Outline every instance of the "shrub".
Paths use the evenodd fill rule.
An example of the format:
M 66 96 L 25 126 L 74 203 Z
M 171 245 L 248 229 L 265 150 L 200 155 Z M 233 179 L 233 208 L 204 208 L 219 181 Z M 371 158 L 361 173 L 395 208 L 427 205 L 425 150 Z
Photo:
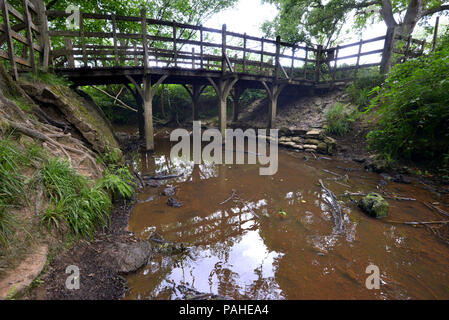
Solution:
M 351 125 L 354 120 L 354 115 L 348 112 L 343 104 L 338 103 L 326 113 L 326 124 L 327 126 L 326 133 L 341 136 L 347 134 L 351 129 Z
M 378 87 L 374 90 L 379 94 L 373 101 L 368 111 L 374 111 L 378 118 L 377 126 L 369 133 L 367 138 L 370 147 L 394 158 L 403 157 L 416 159 L 431 159 L 440 158 L 449 151 L 449 48 L 394 66 L 383 87 Z

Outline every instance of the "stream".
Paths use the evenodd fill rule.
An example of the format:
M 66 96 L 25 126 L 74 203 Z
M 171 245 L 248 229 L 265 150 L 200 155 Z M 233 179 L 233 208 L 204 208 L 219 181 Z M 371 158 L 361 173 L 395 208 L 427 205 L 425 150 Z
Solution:
M 348 200 L 341 204 L 343 211 L 343 232 L 335 232 L 335 223 L 319 183 L 320 178 L 338 197 L 346 191 L 367 193 L 379 190 L 383 176 L 365 171 L 361 164 L 327 159 L 315 159 L 312 155 L 279 150 L 279 170 L 275 176 L 259 176 L 259 165 L 221 165 L 207 164 L 197 165 L 182 159 L 170 160 L 171 142 L 166 138 L 156 138 L 156 150 L 153 155 L 137 154 L 134 159 L 134 169 L 144 175 L 167 174 L 183 176 L 164 182 L 160 188 L 147 187 L 138 193 L 139 203 L 132 209 L 128 229 L 142 239 L 146 239 L 155 231 L 166 240 L 184 244 L 190 250 L 179 254 L 158 254 L 153 256 L 147 266 L 134 274 L 127 276 L 129 290 L 125 299 L 182 299 L 183 293 L 179 286 L 197 291 L 238 299 L 449 299 L 449 246 L 424 228 L 392 223 L 387 221 L 440 221 L 445 219 L 422 203 L 441 201 L 417 182 L 408 185 L 390 182 L 381 189 L 390 194 L 417 199 L 419 201 L 399 201 L 388 199 L 390 206 L 390 217 L 383 220 L 372 219 L 359 210 L 356 205 Z M 368 290 L 365 283 L 369 275 L 365 272 L 372 263 L 380 269 L 381 283 L 379 290 Z M 177 187 L 175 198 L 183 204 L 180 209 L 167 206 L 168 197 L 161 195 L 166 186 Z M 334 176 L 322 169 L 348 177 L 345 181 L 335 181 Z

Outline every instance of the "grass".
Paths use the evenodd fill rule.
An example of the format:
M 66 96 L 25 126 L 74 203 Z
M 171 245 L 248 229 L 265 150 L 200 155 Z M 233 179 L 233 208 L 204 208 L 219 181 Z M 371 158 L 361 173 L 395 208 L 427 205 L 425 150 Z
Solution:
M 56 85 L 71 86 L 69 85 L 73 84 L 64 77 L 50 72 L 37 71 L 39 72 L 37 74 L 31 73 L 27 73 L 22 75 L 22 78 L 27 81 L 32 82 L 42 82 L 51 85 Z
M 98 186 L 90 187 L 91 181 L 80 175 L 71 167 L 67 161 L 59 159 L 50 159 L 40 172 L 41 180 L 50 198 L 50 205 L 42 216 L 42 223 L 49 228 L 54 227 L 59 229 L 64 228 L 68 228 L 75 236 L 92 237 L 96 227 L 100 226 L 102 227 L 106 226 L 109 220 L 109 211 L 111 207 L 111 201 L 108 195 Z
M 338 103 L 326 113 L 326 123 L 327 127 L 326 132 L 333 135 L 342 136 L 350 132 L 351 131 L 352 123 L 357 119 L 358 115 L 356 112 L 348 112 L 343 104 Z

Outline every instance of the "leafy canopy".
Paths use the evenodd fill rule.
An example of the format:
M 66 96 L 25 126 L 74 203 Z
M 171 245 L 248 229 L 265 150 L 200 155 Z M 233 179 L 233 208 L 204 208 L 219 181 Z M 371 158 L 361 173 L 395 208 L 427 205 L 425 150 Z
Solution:
M 269 36 L 279 35 L 285 40 L 291 42 L 304 42 L 310 44 L 315 42 L 328 47 L 336 41 L 343 31 L 343 27 L 346 22 L 354 21 L 354 30 L 361 31 L 366 24 L 370 24 L 384 20 L 388 24 L 412 23 L 412 30 L 417 20 L 427 17 L 436 12 L 449 10 L 448 1 L 438 0 L 344 0 L 262 0 L 267 3 L 274 4 L 280 13 L 273 21 L 264 22 L 263 31 Z M 412 11 L 416 8 L 417 12 Z

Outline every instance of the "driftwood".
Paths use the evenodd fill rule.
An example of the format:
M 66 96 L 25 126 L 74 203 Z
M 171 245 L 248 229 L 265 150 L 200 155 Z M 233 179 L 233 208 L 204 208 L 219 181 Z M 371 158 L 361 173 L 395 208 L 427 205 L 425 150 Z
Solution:
M 343 221 L 343 215 L 341 207 L 334 193 L 325 187 L 323 182 L 320 178 L 319 182 L 323 191 L 324 191 L 324 197 L 325 201 L 329 204 L 333 217 L 334 217 L 335 225 L 334 231 L 337 233 L 341 233 L 342 232 L 344 228 Z
M 220 203 L 219 205 L 221 205 L 225 204 L 235 198 L 237 194 L 237 191 L 235 190 L 233 190 L 232 193 L 231 197 L 230 197 L 226 200 Z
M 434 210 L 443 215 L 447 217 L 449 217 L 449 213 L 430 203 L 425 203 L 423 202 L 427 207 Z
M 412 198 L 402 197 L 398 197 L 386 195 L 383 195 L 384 197 L 385 198 L 400 201 L 417 201 L 416 199 Z M 355 193 L 345 192 L 343 196 L 359 196 L 364 197 L 368 195 L 365 193 L 360 193 L 362 192 Z
M 168 180 L 178 178 L 183 176 L 183 174 L 178 174 L 180 175 L 165 175 L 157 176 L 159 175 L 153 176 L 145 176 L 144 175 L 143 180 Z

